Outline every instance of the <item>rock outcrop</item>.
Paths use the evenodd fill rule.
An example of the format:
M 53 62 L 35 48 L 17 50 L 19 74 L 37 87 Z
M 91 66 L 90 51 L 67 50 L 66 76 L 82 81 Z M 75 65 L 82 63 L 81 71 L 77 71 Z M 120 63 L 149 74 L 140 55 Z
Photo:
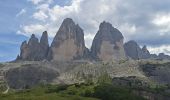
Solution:
M 169 60 L 170 58 L 170 56 L 163 53 L 158 53 L 160 54 L 156 57 L 159 59 L 163 59 L 161 60 L 165 59 Z
M 110 23 L 106 22 L 105 21 L 100 24 L 99 29 L 93 40 L 92 47 L 91 45 L 91 50 L 85 47 L 84 34 L 83 30 L 82 30 L 78 24 L 75 24 L 73 20 L 69 18 L 66 18 L 63 22 L 52 42 L 51 46 L 49 46 L 48 41 L 48 36 L 47 31 L 43 32 L 40 42 L 37 37 L 33 34 L 32 35 L 28 42 L 26 41 L 23 42 L 20 49 L 21 49 L 20 55 L 17 56 L 16 60 L 38 61 L 42 61 L 42 60 L 46 59 L 50 61 L 64 62 L 76 60 L 87 60 L 106 61 L 124 60 L 128 57 L 136 60 L 139 59 L 170 59 L 170 56 L 160 53 L 158 56 L 154 54 L 150 54 L 146 46 L 143 46 L 143 48 L 139 48 L 141 47 L 134 41 L 130 41 L 124 44 L 124 38 L 121 32 L 117 29 L 113 27 Z
M 41 49 L 40 52 L 41 50 L 40 54 L 42 55 L 40 55 L 42 59 L 46 59 L 48 54 L 49 48 L 48 38 L 48 34 L 46 30 L 45 33 L 44 31 L 40 40 L 40 46 Z
M 143 59 L 147 59 L 151 57 L 151 55 L 149 51 L 146 46 L 145 44 L 142 49 L 142 57 Z
M 45 67 L 40 66 L 36 64 L 34 65 L 29 64 L 27 65 L 23 65 L 22 67 L 16 68 L 11 69 L 6 72 L 6 76 L 5 77 L 10 88 L 17 89 L 29 88 L 37 85 L 38 84 L 47 84 L 51 82 L 59 76 L 59 73 L 53 69 Z
M 27 41 L 24 41 L 21 46 L 20 50 L 21 50 L 20 56 L 17 57 L 17 60 L 22 60 L 35 61 L 39 61 L 45 59 L 46 59 L 48 52 L 49 47 L 48 40 L 48 36 L 46 31 L 44 32 L 43 32 L 40 42 L 39 41 L 37 37 L 33 34 L 32 35 L 27 44 Z
M 96 35 L 93 41 L 91 49 L 91 54 L 94 59 L 98 60 L 107 61 L 116 60 L 125 59 L 125 54 L 123 44 L 124 38 L 121 32 L 115 28 L 109 23 L 105 22 L 104 22 L 100 24 L 99 30 Z
M 51 45 L 50 50 L 48 57 L 50 60 L 57 61 L 69 61 L 77 59 L 81 59 L 81 58 L 85 57 L 88 52 L 88 50 L 85 46 L 84 37 L 84 33 L 82 29 L 77 25 L 74 23 L 72 19 L 68 18 L 64 20 L 55 37 Z
M 134 41 L 132 40 L 124 44 L 125 51 L 127 56 L 131 58 L 136 60 L 141 59 L 147 59 L 151 57 L 149 56 L 151 56 L 149 51 L 148 51 L 146 46 L 144 46 L 141 50 L 140 46 Z

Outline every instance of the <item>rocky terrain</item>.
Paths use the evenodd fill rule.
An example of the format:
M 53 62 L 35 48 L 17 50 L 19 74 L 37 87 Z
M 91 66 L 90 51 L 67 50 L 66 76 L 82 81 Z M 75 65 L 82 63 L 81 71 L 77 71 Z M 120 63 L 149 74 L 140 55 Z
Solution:
M 112 84 L 120 86 L 129 86 L 141 88 L 146 87 L 158 85 L 166 85 L 170 84 L 170 76 L 169 78 L 170 70 L 170 56 L 161 53 L 158 55 L 152 54 L 148 51 L 147 46 L 140 47 L 138 43 L 132 40 L 131 40 L 124 44 L 124 37 L 122 33 L 117 29 L 113 27 L 110 23 L 104 21 L 100 24 L 99 29 L 93 40 L 92 45 L 90 50 L 85 46 L 84 35 L 83 29 L 70 18 L 66 18 L 61 25 L 53 40 L 51 45 L 49 45 L 48 40 L 48 35 L 47 31 L 44 31 L 40 39 L 40 41 L 33 33 L 28 42 L 26 41 L 23 42 L 20 48 L 20 53 L 15 61 L 0 64 L 0 87 L 7 91 L 9 88 L 16 89 L 24 89 L 36 86 L 38 84 L 66 84 L 85 83 L 90 81 L 94 83 L 98 83 L 98 79 L 103 75 L 108 74 L 112 79 Z M 135 93 L 146 95 L 145 91 L 139 91 Z M 157 97 L 154 93 L 152 97 Z
M 130 60 L 129 61 L 119 62 L 112 62 L 108 63 L 102 62 L 69 62 L 65 63 L 61 62 L 62 63 L 56 62 L 50 62 L 30 61 L 24 61 L 15 63 L 9 63 L 3 64 L 6 66 L 0 69 L 7 73 L 4 77 L 5 77 L 7 81 L 9 86 L 13 88 L 21 88 L 34 86 L 34 85 L 42 83 L 65 84 L 69 84 L 86 82 L 88 80 L 92 80 L 93 82 L 97 82 L 98 78 L 104 74 L 106 73 L 113 78 L 130 77 L 134 76 L 146 83 L 150 84 L 151 83 L 168 84 L 170 83 L 169 76 L 169 74 L 168 76 L 170 70 L 168 66 L 168 62 L 166 60 L 165 62 L 152 60 L 148 61 L 149 60 L 142 60 L 138 61 Z M 156 68 L 152 63 L 156 64 Z M 149 66 L 148 68 L 148 64 L 152 64 Z M 161 66 L 166 66 L 164 67 Z
M 124 43 L 124 37 L 120 31 L 112 26 L 110 23 L 106 22 L 105 21 L 100 24 L 99 29 L 94 38 L 92 44 L 91 49 L 89 49 L 85 46 L 84 35 L 83 29 L 71 19 L 70 18 L 66 18 L 61 25 L 52 42 L 49 46 L 48 39 L 48 35 L 47 31 L 44 31 L 40 39 L 40 42 L 39 40 L 33 33 L 29 40 L 30 41 L 24 41 L 21 46 L 20 51 L 21 51 L 16 60 L 17 61 L 41 61 L 45 60 L 59 62 L 65 62 L 77 60 L 84 60 L 103 61 L 107 62 L 112 61 L 116 61 L 130 59 L 138 60 L 141 59 L 170 59 L 170 56 L 161 53 L 158 55 L 154 54 L 150 54 L 150 53 L 145 45 L 141 48 L 140 47 L 135 41 L 131 40 L 126 43 Z
M 159 81 L 155 76 L 151 81 L 150 79 L 151 74 L 155 74 L 160 72 L 163 74 L 158 74 L 159 78 L 163 77 L 165 73 L 167 76 L 165 80 L 169 80 L 168 78 L 169 69 L 167 68 L 156 70 L 151 66 L 145 68 L 141 67 L 143 65 L 144 61 L 148 61 L 153 60 L 153 62 L 157 62 L 159 60 L 168 60 L 170 57 L 162 53 L 158 55 L 152 54 L 148 51 L 146 46 L 141 47 L 135 41 L 131 40 L 124 44 L 124 37 L 120 31 L 112 26 L 110 23 L 104 21 L 100 24 L 99 29 L 93 40 L 92 45 L 90 50 L 85 46 L 84 35 L 83 29 L 70 18 L 65 18 L 52 42 L 49 46 L 48 39 L 48 35 L 47 31 L 44 31 L 39 42 L 39 40 L 33 33 L 28 42 L 24 41 L 21 46 L 21 50 L 20 54 L 14 62 L 6 63 L 4 68 L 2 69 L 6 71 L 5 77 L 10 87 L 17 88 L 22 88 L 26 86 L 32 86 L 39 83 L 44 82 L 57 84 L 62 83 L 70 84 L 79 82 L 83 82 L 90 78 L 92 80 L 95 82 L 102 74 L 107 73 L 113 78 L 116 77 L 127 77 L 134 76 L 145 81 L 149 82 L 154 80 Z M 149 73 L 150 76 L 149 77 L 147 73 Z M 164 80 L 162 78 L 161 82 L 160 83 Z M 169 81 L 166 81 L 167 84 Z

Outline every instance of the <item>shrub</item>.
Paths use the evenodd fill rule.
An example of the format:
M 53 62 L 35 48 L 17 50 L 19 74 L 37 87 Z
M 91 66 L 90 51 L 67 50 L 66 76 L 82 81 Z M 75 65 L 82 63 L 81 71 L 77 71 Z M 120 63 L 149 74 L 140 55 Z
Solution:
M 87 91 L 86 89 L 83 96 L 88 97 L 93 97 L 93 92 L 92 91 L 87 89 Z
M 51 93 L 63 91 L 68 89 L 67 88 L 70 86 L 68 85 L 59 85 L 57 86 L 49 86 L 46 92 L 47 93 Z
M 98 78 L 98 84 L 103 84 L 107 83 L 108 84 L 112 84 L 112 79 L 106 71 L 105 73 L 104 73 L 100 76 Z
M 131 93 L 129 89 L 125 88 L 114 87 L 113 85 L 109 84 L 103 84 L 96 86 L 94 90 L 94 97 L 104 100 L 145 100 L 141 97 L 139 97 Z

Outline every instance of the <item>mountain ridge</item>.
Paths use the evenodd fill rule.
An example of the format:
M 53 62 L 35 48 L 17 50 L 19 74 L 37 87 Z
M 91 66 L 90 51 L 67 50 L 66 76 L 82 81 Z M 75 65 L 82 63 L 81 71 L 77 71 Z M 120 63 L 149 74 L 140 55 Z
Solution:
M 140 59 L 170 59 L 170 56 L 161 53 L 158 55 L 152 54 L 151 55 L 145 44 L 142 49 L 134 40 L 131 40 L 126 43 L 124 43 L 124 37 L 120 31 L 112 26 L 113 25 L 108 22 L 104 21 L 100 24 L 99 29 L 96 34 L 94 38 L 90 49 L 88 49 L 85 45 L 84 37 L 84 33 L 83 29 L 70 18 L 66 18 L 61 25 L 52 42 L 49 46 L 48 39 L 48 35 L 47 31 L 44 31 L 39 42 L 39 40 L 33 33 L 32 35 L 28 42 L 24 41 L 21 46 L 21 49 L 20 54 L 17 58 L 16 61 L 20 60 L 31 61 L 39 61 L 46 60 L 51 61 L 64 62 L 78 60 L 84 60 L 105 61 L 107 62 L 112 61 L 117 61 L 131 59 L 139 60 Z

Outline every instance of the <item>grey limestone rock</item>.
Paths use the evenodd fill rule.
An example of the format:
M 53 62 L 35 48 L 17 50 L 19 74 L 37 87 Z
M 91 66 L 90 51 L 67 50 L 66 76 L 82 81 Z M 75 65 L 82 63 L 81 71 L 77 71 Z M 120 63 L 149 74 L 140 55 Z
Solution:
M 101 23 L 99 27 L 99 30 L 96 35 L 93 41 L 91 49 L 91 54 L 94 59 L 98 60 L 107 61 L 114 60 L 123 59 L 125 58 L 125 54 L 123 46 L 123 42 L 124 38 L 122 34 L 118 29 L 114 28 L 111 24 L 104 21 L 104 22 Z
M 22 60 L 35 61 L 39 61 L 45 59 L 46 59 L 48 52 L 49 48 L 48 39 L 48 35 L 46 31 L 45 32 L 44 31 L 40 40 L 40 43 L 37 37 L 33 34 L 32 35 L 27 44 L 27 41 L 24 41 L 21 46 L 20 51 L 21 49 L 20 56 L 16 58 L 18 59 L 16 60 Z
M 69 61 L 77 59 L 80 59 L 86 56 L 88 51 L 86 47 L 85 46 L 84 38 L 84 34 L 83 30 L 78 26 L 80 25 L 76 25 L 72 19 L 68 18 L 66 18 L 63 22 L 56 35 L 51 45 L 51 47 L 49 53 L 48 58 L 54 61 Z
M 135 41 L 131 40 L 132 41 L 128 41 L 128 42 L 124 44 L 125 51 L 127 56 L 131 58 L 136 60 L 141 59 L 147 59 L 151 57 L 150 52 L 148 51 L 146 46 L 145 46 L 141 49 L 140 47 Z

